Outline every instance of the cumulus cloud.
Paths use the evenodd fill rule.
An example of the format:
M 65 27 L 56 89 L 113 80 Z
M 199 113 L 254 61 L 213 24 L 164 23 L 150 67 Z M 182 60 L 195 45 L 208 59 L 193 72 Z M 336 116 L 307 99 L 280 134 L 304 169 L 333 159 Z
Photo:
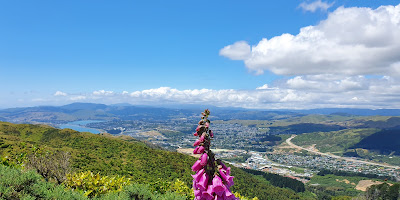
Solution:
M 316 76 L 309 75 L 307 76 L 297 76 L 286 81 L 286 87 L 288 88 L 301 90 L 308 91 L 312 90 L 316 92 L 342 92 L 358 90 L 367 90 L 371 81 L 363 76 L 356 76 L 348 77 L 333 79 L 330 75 L 326 75 L 328 80 L 323 79 L 324 75 L 320 75 Z
M 67 96 L 67 93 L 62 92 L 60 91 L 56 91 L 54 94 L 54 96 Z
M 299 5 L 299 8 L 301 8 L 305 11 L 314 12 L 318 10 L 318 9 L 322 11 L 327 11 L 327 9 L 331 7 L 334 3 L 323 2 L 320 0 L 318 0 L 310 3 L 304 2 Z
M 387 76 L 381 76 L 367 77 L 362 75 L 350 76 L 346 76 L 330 74 L 323 74 L 319 75 L 314 75 L 296 76 L 277 81 L 269 84 L 265 84 L 252 90 L 246 90 L 224 89 L 220 90 L 208 89 L 195 89 L 181 90 L 169 87 L 162 87 L 144 90 L 116 92 L 112 92 L 113 95 L 100 95 L 94 92 L 74 95 L 71 94 L 64 98 L 68 101 L 80 101 L 110 104 L 119 103 L 127 103 L 145 105 L 176 104 L 202 104 L 226 107 L 235 107 L 265 109 L 303 109 L 332 107 L 367 108 L 395 108 L 400 109 L 400 79 Z M 107 92 L 99 92 L 104 94 Z
M 400 4 L 396 6 L 382 6 L 376 9 L 361 7 L 354 7 L 348 8 L 340 7 L 328 15 L 327 19 L 322 21 L 317 26 L 309 26 L 301 28 L 299 34 L 295 35 L 289 34 L 284 34 L 269 39 L 265 38 L 260 41 L 257 45 L 252 46 L 250 55 L 242 56 L 237 56 L 242 54 L 236 52 L 246 52 L 244 51 L 235 51 L 236 47 L 243 45 L 248 43 L 241 41 L 239 46 L 237 43 L 224 47 L 219 54 L 234 60 L 243 60 L 247 68 L 256 73 L 260 74 L 267 70 L 279 75 L 309 75 L 328 74 L 349 76 L 360 75 L 383 75 L 400 76 Z
M 257 90 L 270 89 L 268 85 L 269 84 L 264 84 L 264 85 L 256 88 Z
M 221 90 L 204 89 L 186 90 L 180 90 L 168 87 L 162 87 L 153 89 L 131 92 L 129 100 L 133 103 L 138 102 L 143 103 L 166 102 L 200 104 L 210 104 L 218 106 L 229 106 L 249 108 L 276 109 L 300 109 L 311 108 L 334 107 L 373 108 L 400 108 L 397 102 L 400 100 L 400 82 L 393 78 L 386 76 L 374 78 L 368 78 L 364 76 L 336 76 L 329 74 L 325 75 L 318 75 L 296 76 L 272 85 L 272 87 L 266 84 L 253 90 L 235 90 L 231 89 Z
M 238 41 L 231 45 L 225 46 L 224 48 L 220 50 L 219 55 L 227 57 L 233 60 L 241 60 L 249 58 L 251 54 L 251 50 L 250 46 L 247 42 L 243 41 Z
M 98 90 L 99 91 L 95 91 L 94 90 L 93 95 L 100 96 L 110 96 L 114 94 L 114 92 L 112 91 Z

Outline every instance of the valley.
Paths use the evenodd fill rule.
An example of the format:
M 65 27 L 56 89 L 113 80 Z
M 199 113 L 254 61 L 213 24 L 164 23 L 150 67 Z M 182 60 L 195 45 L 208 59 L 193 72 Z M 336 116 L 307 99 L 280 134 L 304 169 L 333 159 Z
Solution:
M 217 157 L 239 168 L 253 170 L 275 174 L 301 182 L 306 186 L 307 190 L 317 194 L 322 190 L 327 194 L 333 196 L 348 195 L 352 196 L 361 194 L 367 187 L 386 180 L 392 184 L 400 180 L 400 157 L 396 148 L 396 138 L 400 138 L 399 128 L 400 124 L 400 116 L 376 116 L 354 115 L 340 113 L 326 114 L 307 114 L 299 112 L 285 111 L 273 111 L 233 110 L 218 108 L 212 116 L 211 130 L 214 132 L 213 147 Z M 98 105 L 75 104 L 65 106 L 61 109 L 57 107 L 50 109 L 33 108 L 19 109 L 17 113 L 6 110 L 0 110 L 0 115 L 9 122 L 20 123 L 47 124 L 57 128 L 68 128 L 61 131 L 66 131 L 76 127 L 66 127 L 61 125 L 76 125 L 78 130 L 97 130 L 100 136 L 111 136 L 140 141 L 154 148 L 177 152 L 192 156 L 192 145 L 196 138 L 193 135 L 199 117 L 196 109 L 139 108 L 130 106 L 115 107 Z M 393 149 L 383 148 L 378 145 L 372 146 L 368 139 L 376 134 L 382 134 L 390 134 L 390 140 L 377 141 L 384 142 Z M 42 115 L 22 119 L 22 113 L 32 116 L 32 110 L 40 111 Z M 106 165 L 115 167 L 127 161 L 123 161 L 119 163 L 109 163 Z M 78 160 L 83 158 L 87 159 L 91 156 L 82 154 Z M 329 184 L 335 185 L 336 189 L 331 191 Z M 124 170 L 129 174 L 133 170 Z M 190 180 L 184 177 L 185 182 Z M 68 119 L 64 117 L 69 115 Z

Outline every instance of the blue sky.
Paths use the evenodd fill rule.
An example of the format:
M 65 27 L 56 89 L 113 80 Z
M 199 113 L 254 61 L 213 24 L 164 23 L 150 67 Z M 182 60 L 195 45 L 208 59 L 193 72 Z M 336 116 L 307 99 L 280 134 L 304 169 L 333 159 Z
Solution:
M 279 108 L 348 107 L 383 108 L 400 108 L 395 102 L 400 99 L 395 93 L 399 90 L 400 59 L 398 30 L 399 6 L 397 1 L 354 0 L 340 1 L 180 1 L 14 1 L 0 0 L 0 108 L 43 105 L 61 105 L 74 102 L 124 103 L 156 105 L 166 103 L 189 103 L 271 109 Z M 349 28 L 339 22 L 349 19 L 355 13 L 358 17 Z M 310 26 L 314 27 L 304 35 L 301 30 Z M 331 55 L 331 53 L 343 49 L 343 54 Z M 326 55 L 317 48 L 330 50 Z M 321 38 L 314 35 L 321 32 L 325 35 Z M 385 9 L 378 10 L 382 2 Z M 355 58 L 370 58 L 361 61 Z M 366 36 L 358 38 L 357 33 Z M 319 40 L 328 42 L 325 46 Z M 382 33 L 392 33 L 390 37 Z M 316 51 L 321 54 L 313 57 Z M 378 87 L 387 89 L 382 92 Z M 385 21 L 377 25 L 377 21 Z M 359 49 L 360 45 L 366 48 Z

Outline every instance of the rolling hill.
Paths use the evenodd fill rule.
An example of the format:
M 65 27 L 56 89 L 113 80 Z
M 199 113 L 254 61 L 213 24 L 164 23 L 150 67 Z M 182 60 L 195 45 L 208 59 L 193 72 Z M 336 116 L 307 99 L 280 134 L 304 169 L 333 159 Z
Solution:
M 19 124 L 15 124 L 4 122 L 0 122 L 0 155 L 12 157 L 16 157 L 22 153 L 28 153 L 35 149 L 52 152 L 59 151 L 69 152 L 71 155 L 72 170 L 77 172 L 89 170 L 94 172 L 98 172 L 103 175 L 121 175 L 129 177 L 136 183 L 141 183 L 156 184 L 160 179 L 170 181 L 178 178 L 190 186 L 192 180 L 191 173 L 191 167 L 196 158 L 179 153 L 166 151 L 150 147 L 146 144 L 129 137 L 119 138 L 107 135 L 97 135 L 89 133 L 83 133 L 67 129 L 62 130 L 43 125 Z M 257 177 L 237 168 L 233 168 L 232 173 L 235 177 L 235 184 L 231 189 L 245 196 L 250 197 L 258 196 L 261 199 L 302 199 L 301 195 L 289 189 L 280 188 L 273 186 Z

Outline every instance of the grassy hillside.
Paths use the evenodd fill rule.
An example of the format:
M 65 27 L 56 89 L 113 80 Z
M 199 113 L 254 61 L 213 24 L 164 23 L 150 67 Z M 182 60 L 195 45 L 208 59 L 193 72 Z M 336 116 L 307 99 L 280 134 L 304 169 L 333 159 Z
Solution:
M 344 130 L 328 132 L 321 132 L 307 133 L 299 135 L 292 140 L 294 144 L 302 146 L 307 146 L 315 144 L 317 149 L 322 152 L 330 152 L 341 155 L 354 145 L 360 142 L 364 138 L 377 132 L 377 129 L 348 129 Z
M 117 192 L 113 192 L 93 198 L 86 197 L 85 195 L 77 191 L 70 190 L 66 189 L 64 185 L 57 185 L 53 183 L 45 181 L 41 176 L 33 171 L 24 171 L 2 165 L 0 165 L 0 176 L 1 180 L 0 185 L 0 199 L 12 200 L 17 199 L 34 199 L 51 200 L 55 199 L 60 200 L 79 200 L 100 199 L 119 200 L 136 199 L 159 200 L 186 200 L 185 197 L 174 192 L 168 192 L 164 194 L 154 194 L 147 185 L 136 184 L 132 184 L 123 188 L 123 190 Z
M 376 151 L 383 154 L 387 154 L 400 155 L 400 129 L 396 129 L 398 130 L 383 130 L 373 134 L 365 138 L 364 138 L 358 143 L 353 146 L 353 148 L 361 148 Z
M 41 125 L 15 124 L 0 122 L 0 155 L 4 156 L 15 157 L 24 153 L 32 152 L 33 148 L 39 148 L 43 151 L 50 151 L 61 150 L 71 153 L 71 158 L 73 171 L 83 171 L 90 170 L 94 172 L 98 172 L 103 175 L 123 175 L 132 178 L 133 182 L 154 184 L 161 179 L 168 181 L 172 181 L 177 178 L 190 185 L 192 181 L 191 173 L 191 167 L 195 160 L 195 158 L 179 153 L 166 151 L 149 147 L 148 145 L 130 138 L 124 139 L 107 136 L 97 135 L 89 133 L 82 133 L 68 129 L 61 130 Z M 231 189 L 245 196 L 250 197 L 258 196 L 261 199 L 299 199 L 301 197 L 293 191 L 289 189 L 278 188 L 259 180 L 258 178 L 237 168 L 233 168 L 232 173 L 235 177 L 235 184 Z

